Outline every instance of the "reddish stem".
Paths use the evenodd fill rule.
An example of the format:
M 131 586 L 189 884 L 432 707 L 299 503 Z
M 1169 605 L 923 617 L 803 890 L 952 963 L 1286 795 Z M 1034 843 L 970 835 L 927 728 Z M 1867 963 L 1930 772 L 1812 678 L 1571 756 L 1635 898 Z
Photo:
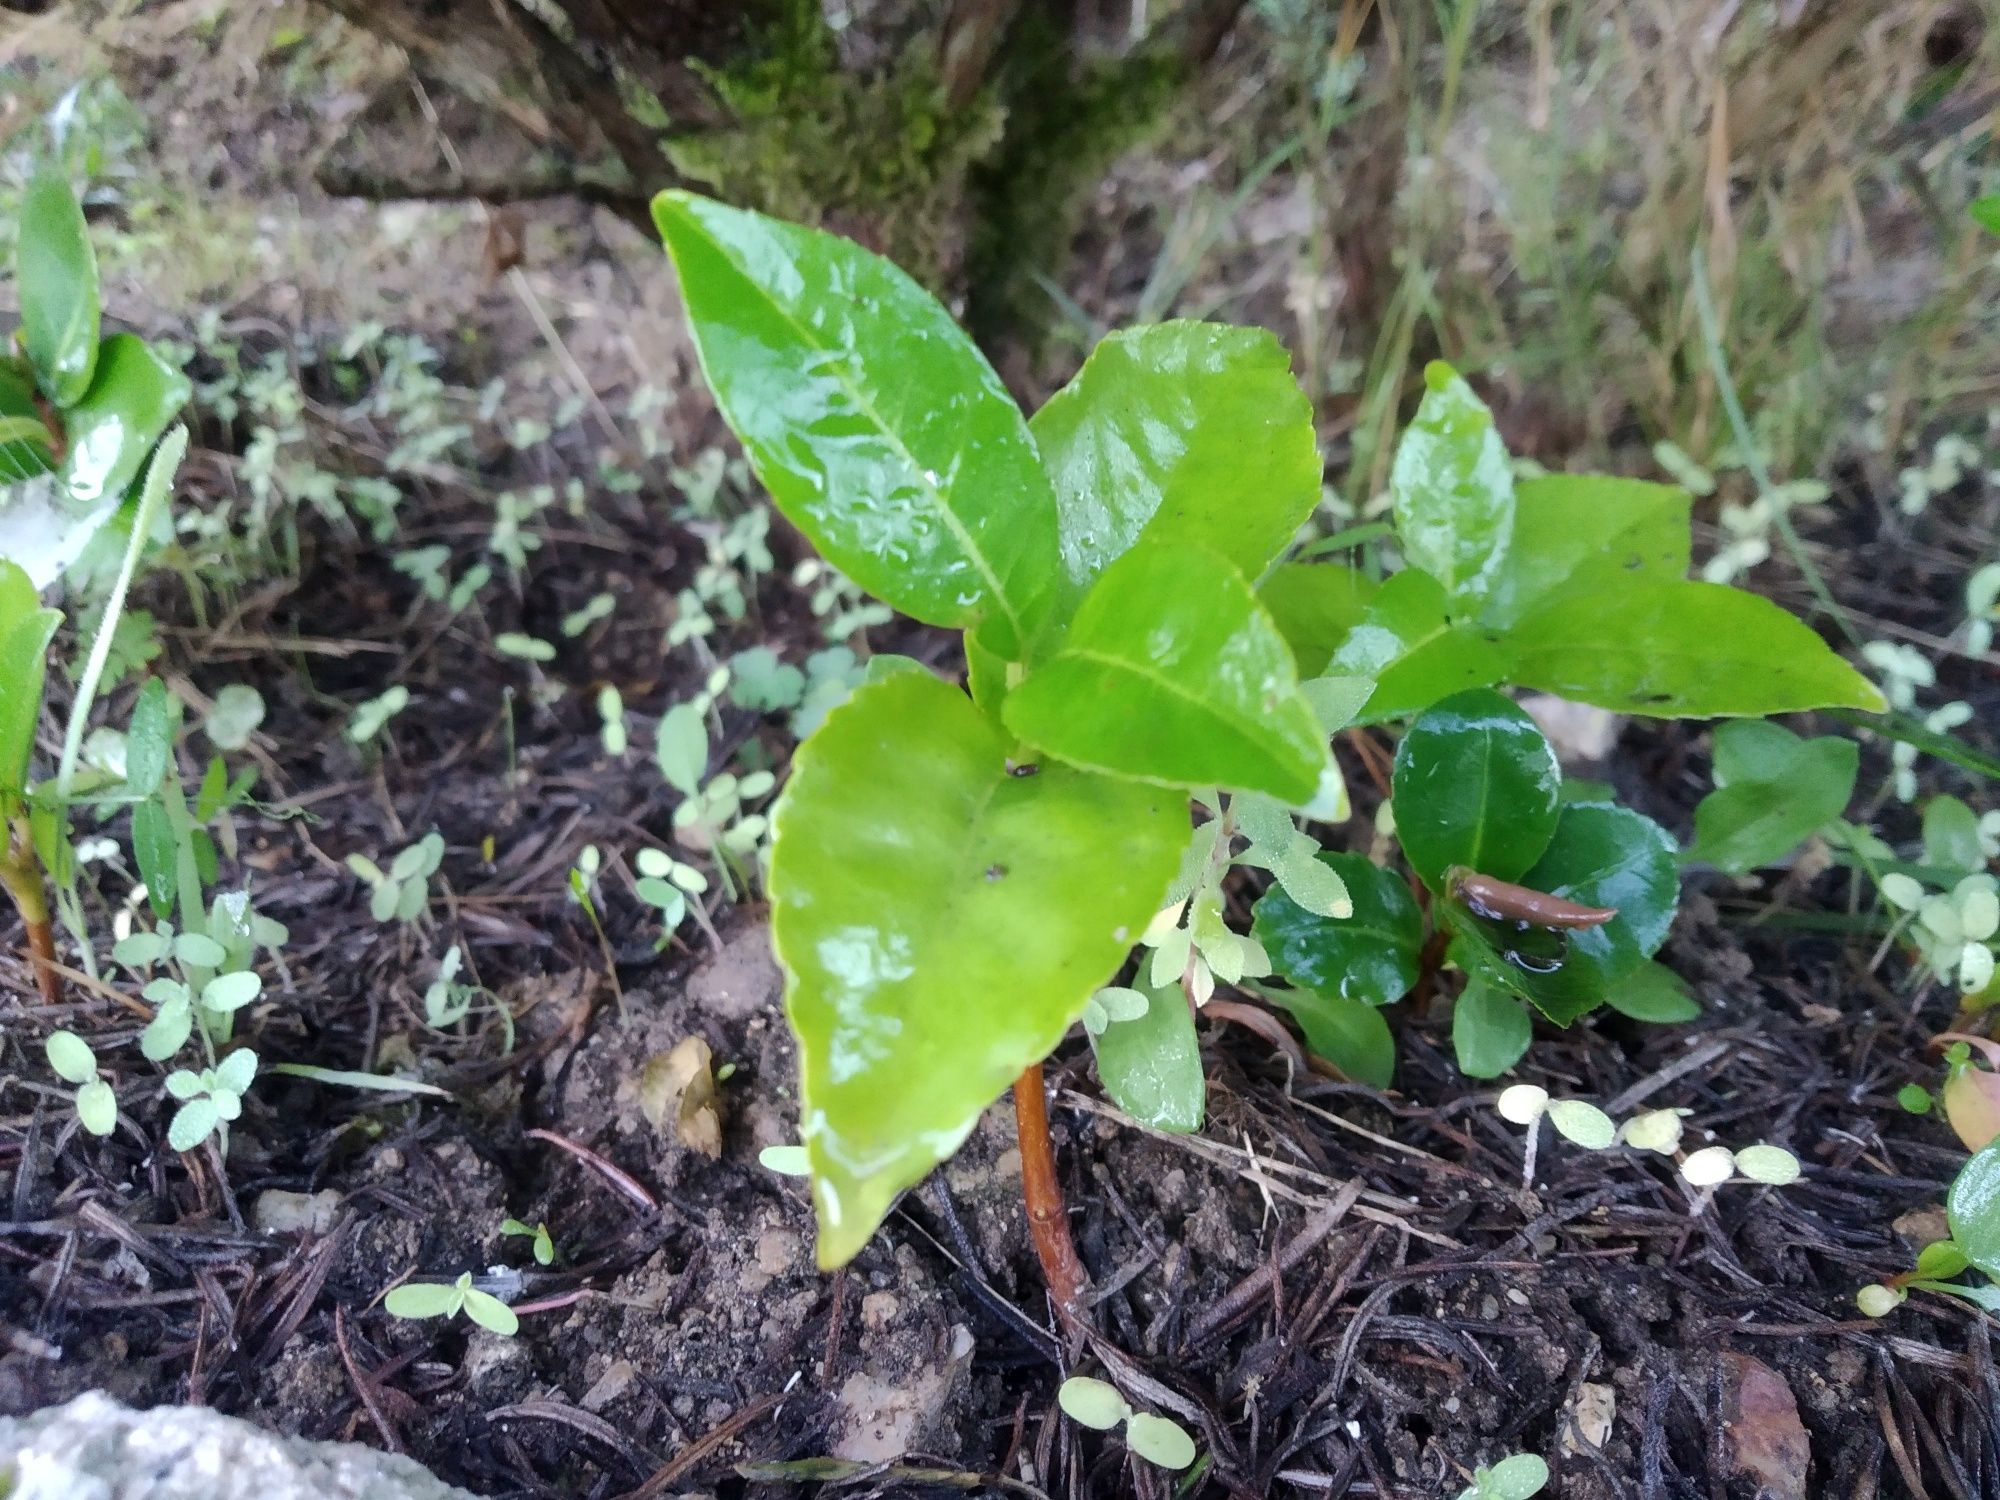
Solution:
M 1037 1062 L 1025 1069 L 1013 1085 L 1024 1196 L 1030 1233 L 1059 1321 L 1073 1342 L 1080 1342 L 1083 1333 L 1081 1314 L 1084 1274 L 1071 1237 L 1049 1129 L 1041 1063 Z
M 19 912 L 27 935 L 30 961 L 43 1002 L 51 1006 L 62 1003 L 63 989 L 57 967 L 52 922 L 42 877 L 24 814 L 12 818 L 4 857 L 0 857 L 0 887 L 4 887 Z

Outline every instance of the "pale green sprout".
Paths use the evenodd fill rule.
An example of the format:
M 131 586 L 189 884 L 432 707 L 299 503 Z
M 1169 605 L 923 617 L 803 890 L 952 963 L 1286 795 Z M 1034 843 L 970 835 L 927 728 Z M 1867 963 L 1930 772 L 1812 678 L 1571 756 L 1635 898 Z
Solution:
M 1676 1109 L 1657 1109 L 1629 1118 L 1620 1128 L 1620 1135 L 1625 1144 L 1634 1148 L 1671 1156 L 1678 1152 L 1683 1133 L 1682 1118 L 1688 1111 Z
M 550 642 L 519 632 L 501 632 L 494 637 L 493 645 L 502 655 L 539 664 L 550 662 L 556 655 L 556 647 Z
M 656 734 L 655 752 L 657 764 L 664 779 L 686 799 L 697 794 L 706 771 L 709 753 L 707 729 L 702 710 L 689 702 L 670 707 L 660 721 Z
M 509 1238 L 529 1238 L 532 1242 L 532 1253 L 537 1264 L 546 1267 L 551 1266 L 557 1257 L 552 1237 L 545 1222 L 539 1222 L 532 1226 L 510 1216 L 504 1219 L 501 1228 L 501 1236 Z
M 782 1176 L 797 1177 L 808 1177 L 811 1171 L 807 1149 L 802 1145 L 774 1145 L 763 1148 L 759 1154 L 759 1162 L 765 1169 Z
M 1058 1391 L 1058 1405 L 1071 1419 L 1094 1430 L 1109 1431 L 1124 1423 L 1127 1446 L 1134 1456 L 1163 1469 L 1176 1472 L 1193 1464 L 1197 1451 L 1192 1438 L 1180 1425 L 1165 1417 L 1134 1411 L 1114 1385 L 1090 1377 L 1076 1376 L 1065 1380 Z
M 168 1075 L 164 1084 L 170 1097 L 183 1102 L 168 1124 L 168 1143 L 177 1153 L 190 1151 L 241 1115 L 241 1099 L 254 1080 L 258 1066 L 258 1054 L 247 1048 L 232 1052 L 213 1067 L 199 1072 L 179 1068 Z
M 266 710 L 262 697 L 254 687 L 242 684 L 229 684 L 218 691 L 204 720 L 204 732 L 214 747 L 224 751 L 238 751 L 245 747 L 264 719 Z
M 1895 1311 L 1908 1297 L 1907 1289 L 1881 1284 L 1873 1284 L 1860 1288 L 1855 1298 L 1858 1309 L 1866 1316 L 1872 1318 L 1884 1317 Z
M 1535 1454 L 1514 1454 L 1492 1466 L 1475 1469 L 1472 1484 L 1460 1492 L 1456 1500 L 1529 1500 L 1543 1490 L 1549 1480 L 1549 1470 L 1545 1461 Z
M 616 605 L 615 596 L 609 592 L 601 592 L 595 595 L 580 608 L 564 617 L 560 626 L 561 632 L 565 638 L 573 639 L 581 635 L 593 625 L 608 617 L 614 612 Z
M 2000 563 L 1988 563 L 1971 574 L 1966 584 L 1967 650 L 1974 654 L 1984 654 L 1990 650 L 1994 640 L 1996 624 L 2000 624 Z
M 162 920 L 151 930 L 130 931 L 113 946 L 112 958 L 144 981 L 141 996 L 155 1006 L 155 1014 L 140 1036 L 140 1050 L 147 1061 L 162 1062 L 181 1050 L 198 1022 L 211 1045 L 228 1040 L 235 1014 L 262 994 L 262 980 L 250 967 L 258 947 L 277 950 L 289 939 L 285 925 L 254 911 L 246 891 L 217 893 L 206 916 L 207 932 L 177 932 L 172 922 Z M 170 964 L 175 973 L 150 974 L 154 965 Z
M 62 1081 L 76 1086 L 74 1105 L 80 1123 L 87 1132 L 101 1137 L 111 1135 L 117 1120 L 117 1100 L 112 1087 L 100 1077 L 95 1053 L 82 1038 L 67 1030 L 57 1030 L 45 1041 L 45 1053 L 52 1070 Z
M 377 922 L 399 921 L 406 924 L 417 922 L 429 903 L 428 881 L 440 866 L 446 845 L 441 833 L 433 831 L 395 855 L 386 873 L 366 855 L 350 854 L 345 861 L 348 868 L 371 887 L 370 913 Z
M 1880 878 L 1880 893 L 1889 904 L 1916 917 L 1907 930 L 1922 956 L 1926 968 L 1940 977 L 1953 977 L 1962 994 L 1977 994 L 1986 988 L 1996 973 L 1993 940 L 2000 931 L 2000 888 L 1989 874 L 1975 874 L 1964 877 L 1948 892 L 1930 893 L 1914 877 L 1893 871 Z
M 698 896 L 708 889 L 708 880 L 700 871 L 655 848 L 645 848 L 636 855 L 635 862 L 639 877 L 633 888 L 640 899 L 658 910 L 663 930 L 658 946 L 663 947 L 687 916 L 689 896 Z
M 1692 1153 L 1680 1163 L 1679 1172 L 1688 1183 L 1699 1188 L 1710 1188 L 1728 1181 L 1735 1171 L 1734 1154 L 1727 1147 L 1718 1145 L 1703 1148 Z
M 1101 1035 L 1113 1023 L 1140 1019 L 1147 1014 L 1150 1002 L 1142 992 L 1125 987 L 1112 986 L 1102 988 L 1086 1001 L 1081 1021 L 1087 1033 L 1093 1036 Z
M 461 946 L 455 943 L 446 952 L 440 962 L 436 976 L 426 989 L 423 999 L 426 1022 L 435 1029 L 443 1029 L 455 1024 L 469 1013 L 472 998 L 476 991 L 473 986 L 459 982 L 458 977 L 463 961 Z
M 1786 1186 L 1798 1180 L 1802 1168 L 1796 1156 L 1780 1147 L 1761 1143 L 1739 1149 L 1733 1154 L 1736 1173 L 1752 1181 L 1771 1186 Z
M 512 1336 L 519 1331 L 519 1319 L 513 1309 L 496 1297 L 472 1286 L 471 1272 L 465 1272 L 452 1283 L 405 1283 L 391 1290 L 384 1299 L 384 1307 L 393 1316 L 407 1319 L 452 1318 L 462 1313 L 474 1323 L 502 1336 Z
M 374 740 L 391 719 L 406 709 L 410 701 L 409 688 L 396 683 L 379 695 L 355 706 L 345 730 L 345 737 L 357 745 L 364 745 Z
M 622 695 L 615 685 L 605 684 L 599 691 L 596 702 L 601 722 L 600 737 L 605 752 L 614 758 L 623 756 L 630 745 Z

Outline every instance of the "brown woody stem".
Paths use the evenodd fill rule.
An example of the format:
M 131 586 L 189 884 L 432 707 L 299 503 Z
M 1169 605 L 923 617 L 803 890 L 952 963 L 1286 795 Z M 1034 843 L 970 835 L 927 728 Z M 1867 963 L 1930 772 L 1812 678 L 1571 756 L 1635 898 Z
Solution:
M 1071 1237 L 1050 1136 L 1041 1064 L 1037 1062 L 1026 1068 L 1013 1085 L 1024 1196 L 1030 1234 L 1060 1323 L 1074 1344 L 1082 1338 L 1081 1312 L 1084 1274 Z
M 57 1006 L 63 999 L 62 981 L 54 966 L 56 961 L 52 922 L 41 873 L 33 851 L 32 837 L 23 816 L 11 820 L 4 860 L 0 860 L 0 880 L 21 915 L 26 931 L 31 964 L 44 1003 Z

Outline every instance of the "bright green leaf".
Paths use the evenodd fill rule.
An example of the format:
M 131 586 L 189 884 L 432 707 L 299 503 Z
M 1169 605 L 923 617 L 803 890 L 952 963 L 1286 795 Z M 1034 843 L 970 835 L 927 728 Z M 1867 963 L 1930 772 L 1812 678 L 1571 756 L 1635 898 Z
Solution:
M 1115 1020 L 1090 1039 L 1104 1087 L 1119 1107 L 1141 1123 L 1166 1132 L 1192 1132 L 1200 1129 L 1204 1114 L 1205 1086 L 1198 1039 L 1185 994 L 1175 985 L 1145 993 L 1146 1009 L 1136 1018 Z
M 466 1316 L 477 1325 L 503 1337 L 511 1337 L 519 1332 L 519 1318 L 513 1309 L 497 1298 L 476 1288 L 466 1288 L 464 1294 L 463 1309 Z
M 407 1282 L 391 1290 L 383 1300 L 383 1307 L 393 1316 L 409 1319 L 422 1319 L 453 1316 L 467 1303 L 466 1289 L 450 1283 L 427 1283 Z
M 1157 1467 L 1171 1471 L 1184 1470 L 1194 1462 L 1197 1452 L 1193 1439 L 1184 1429 L 1169 1419 L 1148 1412 L 1131 1416 L 1126 1425 L 1126 1443 L 1134 1455 Z
M 21 319 L 20 340 L 42 390 L 58 408 L 73 405 L 89 387 L 97 358 L 100 316 L 98 273 L 82 210 L 66 178 L 52 168 L 35 175 L 20 197 L 16 247 L 16 281 Z
M 1067 615 L 1105 569 L 1142 538 L 1199 544 L 1222 556 L 1253 581 L 1283 549 L 1321 499 L 1321 470 L 1310 405 L 1293 376 L 1289 354 L 1268 331 L 1185 320 L 1114 332 L 1096 345 L 1077 376 L 1036 413 L 1030 428 L 1055 491 Z
M 955 1150 L 988 1104 L 1060 1039 L 1157 911 L 1186 839 L 1185 805 L 1170 794 L 1046 763 L 1032 777 L 1008 774 L 1009 741 L 958 689 L 926 674 L 905 672 L 859 689 L 796 754 L 792 776 L 777 806 L 769 885 L 774 943 L 788 976 L 787 1008 L 801 1045 L 801 1133 L 812 1157 L 822 1266 L 844 1264 L 866 1241 L 898 1193 Z
M 217 1064 L 214 1070 L 214 1079 L 217 1087 L 241 1096 L 250 1087 L 257 1073 L 258 1055 L 250 1048 L 240 1048 L 231 1052 Z
M 1318 855 L 1318 863 L 1332 870 L 1345 885 L 1354 911 L 1346 918 L 1319 916 L 1299 905 L 1286 891 L 1274 886 L 1255 904 L 1253 932 L 1277 973 L 1295 985 L 1323 995 L 1380 1006 L 1399 1000 L 1416 982 L 1423 939 L 1423 916 L 1404 880 L 1359 854 L 1326 852 Z
M 1295 1017 L 1304 1033 L 1308 1050 L 1338 1068 L 1347 1078 L 1377 1088 L 1387 1088 L 1392 1080 L 1395 1060 L 1395 1041 L 1379 1008 L 1366 1002 L 1302 990 L 1273 991 L 1267 997 L 1283 1006 Z
M 1394 766 L 1393 797 L 1398 835 L 1413 869 L 1436 891 L 1449 867 L 1457 865 L 1503 880 L 1516 880 L 1542 855 L 1557 825 L 1560 773 L 1553 748 L 1529 714 L 1496 692 L 1479 688 L 1443 700 L 1418 717 L 1399 744 Z
M 1675 1024 L 1695 1020 L 1701 1013 L 1701 1007 L 1690 995 L 1679 976 L 1662 964 L 1649 961 L 1610 985 L 1604 995 L 1605 1003 L 1612 1009 L 1632 1019 L 1658 1024 Z
M 201 993 L 201 1003 L 207 1009 L 219 1011 L 234 1011 L 255 1000 L 261 991 L 261 979 L 252 971 L 239 971 L 215 976 L 204 987 Z
M 1100 1431 L 1113 1429 L 1132 1415 L 1131 1408 L 1116 1388 L 1107 1382 L 1089 1377 L 1075 1376 L 1064 1381 L 1058 1390 L 1058 1403 L 1064 1413 L 1082 1425 Z
M 138 475 L 148 455 L 192 394 L 189 380 L 136 335 L 118 334 L 104 341 L 93 379 L 81 399 L 65 414 L 68 448 L 60 473 L 60 483 L 72 507 L 91 508 L 82 524 L 93 530 L 108 519 Z
M 63 617 L 60 611 L 41 607 L 36 589 L 25 572 L 10 562 L 0 558 L 0 797 L 19 794 L 25 787 L 28 765 L 41 706 L 48 647 Z
M 1538 1456 L 1530 1454 L 1515 1454 L 1501 1460 L 1486 1472 L 1486 1482 L 1491 1491 L 1491 1500 L 1530 1500 L 1546 1486 L 1549 1478 L 1548 1464 Z
M 164 917 L 172 908 L 178 879 L 177 866 L 178 847 L 170 817 L 157 801 L 147 801 L 133 808 L 131 824 L 134 859 L 156 915 Z
M 1517 488 L 1513 537 L 1479 617 L 1483 625 L 1504 630 L 1550 596 L 1567 589 L 1613 587 L 1635 578 L 1682 579 L 1690 564 L 1689 498 L 1679 487 L 1601 475 L 1550 475 L 1521 482 Z
M 110 1084 L 101 1079 L 94 1078 L 83 1083 L 75 1095 L 75 1107 L 80 1122 L 86 1131 L 100 1137 L 110 1136 L 116 1127 L 118 1112 L 116 1095 Z
M 1257 790 L 1297 805 L 1314 797 L 1330 756 L 1312 709 L 1301 695 L 1291 654 L 1242 576 L 1220 556 L 1194 545 L 1147 540 L 1111 564 L 1085 599 L 1056 654 L 1029 674 L 1007 697 L 1003 720 L 1019 738 L 1071 764 L 1168 785 Z
M 1526 614 L 1510 633 L 1515 683 L 1622 712 L 1661 717 L 1756 716 L 1841 706 L 1879 712 L 1887 705 L 1880 694 L 1805 624 L 1758 595 L 1716 584 L 1640 577 L 1593 589 L 1564 591 Z
M 1452 1030 L 1454 1052 L 1460 1071 L 1470 1078 L 1487 1079 L 1500 1077 L 1517 1063 L 1532 1042 L 1532 1021 L 1518 998 L 1473 973 L 1454 1008 Z
M 723 412 L 778 506 L 840 571 L 896 609 L 931 624 L 964 627 L 991 616 L 994 649 L 1015 660 L 1037 639 L 1052 604 L 1057 565 L 1056 503 L 1021 415 L 987 361 L 939 303 L 899 268 L 850 241 L 678 191 L 655 199 L 654 216 L 676 266 L 701 362 Z
M 1302 677 L 1314 677 L 1326 671 L 1334 652 L 1362 618 L 1380 585 L 1356 567 L 1333 564 L 1289 563 L 1274 570 L 1259 586 L 1258 594 L 1290 646 Z
M 162 1005 L 140 1036 L 141 1053 L 149 1061 L 160 1062 L 172 1057 L 187 1041 L 192 1032 L 193 1018 L 191 1006 L 183 997 L 178 1002 Z
M 685 797 L 696 796 L 706 772 L 709 753 L 707 729 L 701 709 L 691 703 L 680 703 L 669 708 L 660 721 L 656 741 L 656 761 L 664 779 Z
M 1756 777 L 1733 776 L 1702 800 L 1695 810 L 1695 841 L 1687 855 L 1731 874 L 1743 874 L 1786 857 L 1814 832 L 1843 813 L 1852 794 L 1858 770 L 1859 746 L 1852 740 L 1830 736 L 1806 740 L 1791 736 L 1790 754 L 1781 754 L 1767 730 L 1778 727 L 1741 719 L 1720 725 L 1716 731 L 1716 759 L 1719 776 L 1725 760 L 1757 764 Z M 1749 731 L 1758 742 L 1755 752 L 1724 751 L 1740 731 Z
M 97 1077 L 97 1064 L 93 1050 L 82 1038 L 67 1030 L 56 1030 L 45 1040 L 45 1051 L 48 1062 L 58 1078 L 72 1084 L 83 1084 Z
M 2000 1280 L 2000 1139 L 1975 1154 L 1958 1173 L 1947 1195 L 1947 1211 L 1952 1237 L 1970 1263 L 1995 1280 Z
M 1509 459 L 1486 406 L 1448 365 L 1434 361 L 1425 369 L 1426 393 L 1398 446 L 1391 471 L 1390 488 L 1397 531 L 1407 562 L 1441 582 L 1455 612 L 1466 613 L 1488 594 L 1506 558 L 1515 523 L 1516 504 Z
M 126 739 L 127 786 L 134 793 L 145 797 L 157 790 L 171 763 L 177 716 L 165 683 L 160 678 L 151 678 L 144 684 L 135 703 Z
M 1478 627 L 1449 621 L 1444 588 L 1426 572 L 1408 568 L 1390 578 L 1373 597 L 1360 619 L 1340 643 L 1324 669 L 1329 673 L 1376 679 L 1375 690 L 1355 718 L 1366 725 L 1411 717 L 1454 693 L 1497 684 L 1509 675 L 1505 650 Z

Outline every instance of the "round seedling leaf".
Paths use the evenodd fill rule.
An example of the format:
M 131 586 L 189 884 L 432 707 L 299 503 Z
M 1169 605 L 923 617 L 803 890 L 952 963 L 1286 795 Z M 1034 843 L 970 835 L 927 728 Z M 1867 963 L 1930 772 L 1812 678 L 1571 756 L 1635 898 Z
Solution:
M 1549 1477 L 1549 1466 L 1540 1456 L 1529 1454 L 1516 1454 L 1503 1459 L 1487 1471 L 1487 1487 L 1494 1500 L 1530 1500 L 1547 1485 Z
M 1065 1414 L 1081 1425 L 1097 1430 L 1111 1430 L 1132 1415 L 1131 1409 L 1119 1391 L 1107 1382 L 1089 1377 L 1077 1376 L 1065 1380 L 1058 1390 L 1058 1403 Z
M 1547 1091 L 1540 1086 L 1525 1083 L 1513 1085 L 1502 1091 L 1496 1102 L 1496 1111 L 1505 1119 L 1514 1124 L 1525 1126 L 1535 1124 L 1548 1109 L 1550 1101 Z
M 214 976 L 202 989 L 201 1004 L 211 1010 L 228 1012 L 237 1010 L 253 1001 L 261 992 L 261 979 L 256 973 L 246 970 Z
M 1735 1171 L 1734 1155 L 1726 1146 L 1711 1146 L 1691 1153 L 1680 1165 L 1680 1173 L 1687 1182 L 1698 1187 L 1712 1187 L 1728 1181 Z
M 148 1061 L 161 1062 L 177 1053 L 190 1037 L 193 1024 L 192 1009 L 183 996 L 177 1000 L 162 1006 L 141 1034 L 140 1051 Z
M 1129 1418 L 1126 1430 L 1127 1445 L 1134 1455 L 1162 1469 L 1178 1471 L 1192 1465 L 1197 1451 L 1192 1437 L 1174 1421 L 1154 1414 L 1142 1413 Z
M 227 955 L 221 943 L 203 933 L 183 932 L 173 940 L 174 957 L 182 964 L 211 969 L 220 968 L 226 961 Z
M 1547 1111 L 1550 1122 L 1559 1133 L 1576 1145 L 1591 1150 L 1607 1150 L 1616 1142 L 1616 1127 L 1610 1117 L 1594 1105 L 1578 1100 L 1558 1100 L 1549 1104 Z
M 187 1069 L 176 1069 L 168 1074 L 164 1082 L 165 1091 L 172 1098 L 183 1101 L 191 1099 L 202 1093 L 206 1086 L 203 1076 Z
M 1964 1251 L 1952 1240 L 1940 1240 L 1927 1245 L 1918 1255 L 1915 1268 L 1918 1275 L 1925 1280 L 1948 1280 L 1961 1274 L 1968 1268 L 1969 1262 Z
M 1924 903 L 1926 893 L 1923 886 L 1911 876 L 1898 872 L 1893 872 L 1883 876 L 1879 884 L 1880 893 L 1889 904 L 1905 911 L 1915 911 Z
M 424 911 L 428 901 L 427 883 L 419 877 L 402 884 L 398 890 L 394 913 L 397 919 L 405 923 L 414 922 Z
M 115 1093 L 109 1084 L 101 1079 L 93 1078 L 80 1086 L 75 1097 L 76 1112 L 84 1129 L 92 1134 L 100 1137 L 109 1136 L 117 1125 L 117 1101 Z
M 761 1149 L 758 1160 L 761 1166 L 777 1175 L 802 1178 L 811 1175 L 807 1149 L 801 1145 L 774 1145 Z
M 1151 1002 L 1146 994 L 1128 987 L 1108 986 L 1096 992 L 1095 1000 L 1102 1008 L 1109 1022 L 1128 1022 L 1147 1016 Z
M 238 1096 L 246 1092 L 255 1078 L 259 1062 L 256 1052 L 248 1048 L 239 1048 L 221 1060 L 212 1072 L 215 1086 Z
M 1782 1187 L 1795 1182 L 1801 1174 L 1801 1166 L 1796 1156 L 1788 1150 L 1767 1144 L 1759 1143 L 1736 1151 L 1734 1157 L 1735 1170 L 1742 1176 L 1763 1184 Z
M 1626 1120 L 1621 1131 L 1625 1144 L 1634 1148 L 1671 1156 L 1678 1151 L 1683 1132 L 1681 1111 L 1673 1109 L 1660 1109 L 1643 1113 Z
M 370 899 L 370 912 L 372 919 L 379 923 L 385 923 L 395 918 L 402 899 L 404 887 L 400 882 L 385 877 L 373 887 Z
M 464 1310 L 467 1317 L 480 1326 L 503 1337 L 511 1337 L 519 1332 L 519 1318 L 513 1309 L 496 1297 L 475 1288 L 467 1288 L 464 1292 Z
M 97 1066 L 94 1053 L 90 1046 L 74 1033 L 67 1030 L 58 1030 L 50 1035 L 45 1042 L 45 1051 L 49 1064 L 59 1079 L 71 1084 L 83 1085 L 97 1078 Z
M 468 1290 L 453 1283 L 422 1283 L 410 1282 L 392 1289 L 384 1298 L 383 1307 L 393 1316 L 409 1319 L 423 1319 L 452 1316 L 465 1304 Z
M 213 1097 L 201 1096 L 188 1100 L 175 1114 L 169 1124 L 168 1143 L 175 1152 L 190 1152 L 207 1139 L 220 1121 L 220 1112 Z
M 1872 1318 L 1883 1318 L 1894 1312 L 1907 1298 L 1908 1294 L 1906 1290 L 1881 1284 L 1871 1284 L 1860 1289 L 1856 1296 L 1856 1305 L 1863 1315 Z
M 169 950 L 168 940 L 156 931 L 133 932 L 115 944 L 112 951 L 113 959 L 128 968 L 143 968 L 164 958 Z
M 265 717 L 265 705 L 260 693 L 253 687 L 243 684 L 229 684 L 218 691 L 204 723 L 204 729 L 211 743 L 220 750 L 235 751 L 246 746 Z

